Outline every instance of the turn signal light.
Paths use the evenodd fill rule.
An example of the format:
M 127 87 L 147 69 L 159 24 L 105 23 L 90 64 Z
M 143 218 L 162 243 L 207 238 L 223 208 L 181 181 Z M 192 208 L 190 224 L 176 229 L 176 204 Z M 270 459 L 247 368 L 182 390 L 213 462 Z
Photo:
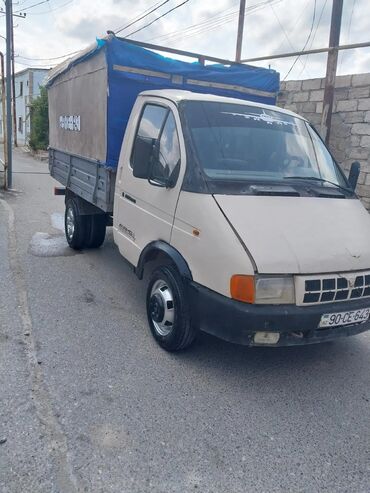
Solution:
M 231 297 L 236 300 L 251 303 L 255 303 L 255 280 L 254 276 L 244 275 L 233 275 L 230 280 L 230 287 Z

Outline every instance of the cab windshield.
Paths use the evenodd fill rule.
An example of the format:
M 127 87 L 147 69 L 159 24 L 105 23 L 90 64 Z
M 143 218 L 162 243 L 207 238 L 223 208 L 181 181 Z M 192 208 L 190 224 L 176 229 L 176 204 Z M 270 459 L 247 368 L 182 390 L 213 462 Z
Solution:
M 193 101 L 187 101 L 185 107 L 185 117 L 197 159 L 208 180 L 235 181 L 244 181 L 252 183 L 265 182 L 274 183 L 295 184 L 309 181 L 318 185 L 348 188 L 348 185 L 342 173 L 321 140 L 309 125 L 303 120 L 278 111 L 245 105 L 228 103 Z

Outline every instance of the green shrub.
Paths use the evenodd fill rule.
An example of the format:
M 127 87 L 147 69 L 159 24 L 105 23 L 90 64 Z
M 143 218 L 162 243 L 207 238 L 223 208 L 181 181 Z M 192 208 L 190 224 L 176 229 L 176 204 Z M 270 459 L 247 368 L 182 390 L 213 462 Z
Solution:
M 30 107 L 30 117 L 31 129 L 29 141 L 29 146 L 34 150 L 46 150 L 49 142 L 49 130 L 48 107 L 48 100 L 47 91 L 44 87 L 40 87 L 40 95 L 31 102 Z

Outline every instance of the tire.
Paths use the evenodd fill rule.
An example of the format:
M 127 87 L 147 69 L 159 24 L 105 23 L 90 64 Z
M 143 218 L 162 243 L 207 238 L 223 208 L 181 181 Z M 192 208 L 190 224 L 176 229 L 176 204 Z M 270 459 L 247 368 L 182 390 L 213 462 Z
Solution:
M 150 328 L 153 336 L 159 345 L 167 351 L 178 351 L 191 345 L 196 336 L 196 329 L 192 327 L 189 307 L 184 283 L 176 269 L 171 266 L 163 266 L 156 269 L 152 274 L 148 284 L 147 293 L 147 314 Z
M 66 200 L 65 217 L 65 234 L 68 244 L 72 249 L 77 250 L 81 250 L 85 245 L 90 229 L 90 216 L 80 214 L 80 210 L 78 200 L 74 198 L 70 198 Z
M 106 216 L 103 214 L 95 214 L 90 216 L 89 215 L 90 223 L 90 229 L 87 241 L 85 246 L 88 248 L 99 248 L 103 243 L 105 238 L 106 230 Z

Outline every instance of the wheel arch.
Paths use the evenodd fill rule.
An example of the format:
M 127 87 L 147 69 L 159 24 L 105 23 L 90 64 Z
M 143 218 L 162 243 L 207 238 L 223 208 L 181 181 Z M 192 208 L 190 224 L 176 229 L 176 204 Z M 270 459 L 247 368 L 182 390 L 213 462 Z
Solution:
M 65 193 L 65 206 L 69 200 L 72 199 L 78 204 L 79 212 L 82 215 L 104 215 L 108 216 L 104 211 L 81 197 L 68 188 L 66 188 Z
M 193 279 L 191 271 L 186 261 L 182 255 L 172 246 L 165 242 L 161 240 L 157 240 L 148 244 L 141 252 L 137 266 L 135 269 L 135 273 L 139 279 L 143 279 L 145 264 L 148 262 L 156 259 L 158 255 L 163 255 L 169 259 L 176 267 L 182 277 L 189 280 Z

